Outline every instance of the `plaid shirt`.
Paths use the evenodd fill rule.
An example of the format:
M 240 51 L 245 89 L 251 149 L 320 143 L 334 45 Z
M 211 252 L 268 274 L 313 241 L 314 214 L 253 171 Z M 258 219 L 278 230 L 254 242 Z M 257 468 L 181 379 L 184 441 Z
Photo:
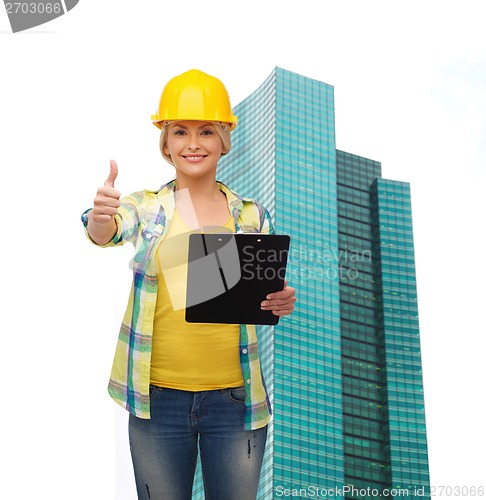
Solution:
M 119 404 L 138 417 L 150 419 L 150 403 L 149 390 L 153 325 L 158 287 L 155 258 L 156 250 L 169 227 L 175 207 L 175 179 L 156 191 L 140 191 L 123 198 L 116 217 L 117 232 L 112 240 L 102 247 L 120 245 L 129 242 L 135 246 L 135 253 L 130 266 L 133 271 L 133 278 L 128 305 L 120 329 L 108 390 L 112 398 Z M 240 340 L 239 344 L 241 368 L 246 390 L 246 401 L 245 430 L 256 429 L 264 426 L 270 421 L 272 410 L 262 374 L 258 351 L 256 325 L 241 324 L 240 329 Z M 236 231 L 249 232 L 275 233 L 268 211 L 256 201 L 242 197 L 218 181 L 218 188 L 226 195 L 229 208 L 235 223 Z M 81 216 L 87 234 L 88 209 Z

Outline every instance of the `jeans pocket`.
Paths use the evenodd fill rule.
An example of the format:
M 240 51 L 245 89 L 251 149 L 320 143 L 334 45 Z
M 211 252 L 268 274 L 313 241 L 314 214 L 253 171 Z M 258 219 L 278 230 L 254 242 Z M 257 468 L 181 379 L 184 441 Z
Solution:
M 150 384 L 149 389 L 149 397 L 151 397 L 153 395 L 154 391 L 162 391 L 163 388 L 161 387 Z
M 246 391 L 244 386 L 240 386 L 242 387 L 228 388 L 227 391 L 229 397 L 232 401 L 240 403 L 244 403 L 246 398 Z

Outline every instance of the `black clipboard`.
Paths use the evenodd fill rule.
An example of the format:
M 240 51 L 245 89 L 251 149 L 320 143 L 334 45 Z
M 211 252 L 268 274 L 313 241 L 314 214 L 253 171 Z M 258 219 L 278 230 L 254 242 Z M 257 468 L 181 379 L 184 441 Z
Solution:
M 198 323 L 261 324 L 276 325 L 280 318 L 267 310 L 262 310 L 260 306 L 266 295 L 283 289 L 290 242 L 289 235 L 272 235 L 256 233 L 195 233 L 190 235 L 189 243 L 186 303 L 185 318 L 187 322 Z

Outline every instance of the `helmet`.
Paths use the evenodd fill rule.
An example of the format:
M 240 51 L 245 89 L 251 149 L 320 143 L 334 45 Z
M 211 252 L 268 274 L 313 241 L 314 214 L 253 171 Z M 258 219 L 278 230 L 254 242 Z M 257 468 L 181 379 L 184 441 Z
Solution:
M 229 123 L 231 131 L 236 127 L 237 119 L 233 114 L 227 91 L 223 84 L 220 80 L 197 69 L 193 69 L 171 79 L 164 88 L 161 96 L 157 113 L 151 117 L 155 126 L 162 129 L 165 122 L 170 121 L 191 120 Z

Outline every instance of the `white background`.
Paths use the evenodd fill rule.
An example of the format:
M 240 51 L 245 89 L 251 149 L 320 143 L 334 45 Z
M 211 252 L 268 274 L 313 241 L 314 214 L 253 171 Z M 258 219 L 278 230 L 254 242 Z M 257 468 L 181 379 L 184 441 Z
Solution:
M 0 11 L 0 140 L 2 289 L 1 375 L 2 387 L 0 452 L 3 465 L 0 492 L 1 499 L 135 499 L 126 438 L 126 414 L 109 399 L 106 389 L 117 333 L 129 292 L 131 249 L 99 250 L 85 240 L 79 218 L 109 173 L 109 158 L 117 159 L 120 173 L 115 186 L 124 194 L 143 188 L 156 188 L 172 177 L 172 169 L 160 158 L 157 129 L 149 122 L 167 79 L 194 67 L 218 76 L 227 86 L 234 106 L 252 92 L 278 66 L 335 86 L 337 148 L 382 162 L 383 177 L 411 182 L 426 409 L 432 485 L 486 485 L 484 405 L 485 268 L 484 263 L 486 67 L 483 2 L 310 1 L 178 2 L 147 0 L 143 2 L 81 0 L 75 8 L 61 18 L 23 33 L 11 34 L 6 13 Z

